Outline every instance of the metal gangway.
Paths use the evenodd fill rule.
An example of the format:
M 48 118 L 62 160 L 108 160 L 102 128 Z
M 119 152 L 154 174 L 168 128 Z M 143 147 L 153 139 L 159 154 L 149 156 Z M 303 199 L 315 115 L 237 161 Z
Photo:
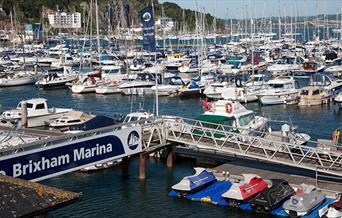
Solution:
M 266 139 L 265 135 L 270 133 L 254 131 L 247 129 L 241 129 L 229 126 L 189 119 L 178 117 L 172 119 L 168 118 L 166 119 L 160 118 L 158 122 L 162 122 L 162 132 L 165 141 L 170 142 L 194 146 L 201 149 L 215 150 L 228 155 L 232 155 L 247 158 L 255 159 L 288 166 L 315 171 L 335 176 L 342 177 L 342 151 L 337 149 L 335 151 L 324 149 L 317 147 L 317 142 L 310 141 L 308 145 L 302 145 L 293 140 L 293 138 L 281 137 L 281 140 L 274 140 Z

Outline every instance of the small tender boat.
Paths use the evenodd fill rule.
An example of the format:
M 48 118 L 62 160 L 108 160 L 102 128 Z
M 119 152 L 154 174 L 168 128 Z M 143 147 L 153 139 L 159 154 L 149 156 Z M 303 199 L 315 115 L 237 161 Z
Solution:
M 342 218 L 342 196 L 340 196 L 339 199 L 338 199 L 332 203 L 326 206 L 319 210 L 319 217 L 326 218 Z
M 314 186 L 313 185 L 301 184 L 301 188 L 297 190 L 295 195 L 291 196 L 291 198 L 284 203 L 283 207 L 286 213 L 287 213 L 292 217 L 304 216 L 308 214 L 322 203 L 325 199 L 325 194 L 324 194 L 318 189 Z
M 69 127 L 69 126 L 82 124 L 94 117 L 94 115 L 90 115 L 86 113 L 80 111 L 76 111 L 72 110 L 73 111 L 70 111 L 63 116 L 55 120 L 48 125 L 55 128 L 60 128 Z
M 118 159 L 116 160 L 109 161 L 102 163 L 100 163 L 86 167 L 85 167 L 80 170 L 82 172 L 89 172 L 96 171 L 109 168 L 115 166 L 119 165 L 122 161 L 122 159 Z
M 280 179 L 271 179 L 272 184 L 271 186 L 266 188 L 249 201 L 249 202 L 254 209 L 258 212 L 269 212 L 274 209 L 278 207 L 291 196 L 295 193 L 294 189 L 290 186 L 286 180 Z
M 198 167 L 193 168 L 195 169 L 196 173 L 193 175 L 184 177 L 181 181 L 173 186 L 172 185 L 172 189 L 182 194 L 193 193 L 202 189 L 206 187 L 211 184 L 217 180 L 213 173 L 213 172 L 210 171 L 204 168 Z
M 233 206 L 238 206 L 240 203 L 249 199 L 253 196 L 265 189 L 267 187 L 267 183 L 261 178 L 258 175 L 254 174 L 242 174 L 243 177 L 244 178 L 237 182 L 233 182 L 232 185 L 228 191 L 222 194 L 222 198 L 223 197 L 228 200 L 230 205 Z

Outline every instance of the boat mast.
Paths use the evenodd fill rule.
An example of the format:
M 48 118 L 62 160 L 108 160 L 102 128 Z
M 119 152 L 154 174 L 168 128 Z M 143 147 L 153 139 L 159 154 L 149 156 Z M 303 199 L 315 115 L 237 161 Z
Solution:
M 101 54 L 100 42 L 99 29 L 99 24 L 98 9 L 98 1 L 96 0 L 95 5 L 96 3 L 96 20 L 97 36 L 97 46 L 98 52 L 99 62 L 101 66 L 100 56 Z
M 280 0 L 278 0 L 278 12 L 279 10 L 278 14 L 279 12 L 278 17 L 278 35 L 280 41 L 281 39 L 281 17 L 280 4 Z
M 159 104 L 158 87 L 158 78 L 157 71 L 155 68 L 155 80 L 156 90 L 155 94 L 156 110 L 156 116 L 159 116 Z M 156 61 L 157 55 L 155 50 L 154 53 L 154 65 L 156 69 Z M 153 0 L 151 0 L 152 4 L 151 4 L 152 6 L 153 20 L 155 15 L 154 11 L 154 7 Z M 154 34 L 156 33 L 155 26 L 154 24 Z M 154 37 L 155 42 L 154 42 L 156 46 L 156 37 Z

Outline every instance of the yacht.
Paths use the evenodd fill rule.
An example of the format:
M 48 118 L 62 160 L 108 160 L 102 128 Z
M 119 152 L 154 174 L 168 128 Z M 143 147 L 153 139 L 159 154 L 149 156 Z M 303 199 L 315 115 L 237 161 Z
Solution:
M 144 72 L 142 73 L 137 73 L 136 78 L 130 81 L 123 81 L 123 82 L 119 87 L 125 95 L 136 95 L 151 94 L 152 92 L 151 87 L 156 86 L 155 75 L 154 73 L 152 74 L 148 72 Z M 160 83 L 161 79 L 161 73 L 157 74 L 158 78 L 158 83 Z
M 333 74 L 334 76 L 339 77 L 342 75 L 342 60 L 341 58 L 337 58 L 339 59 L 335 59 L 332 63 L 329 64 L 325 70 L 325 72 L 328 72 Z
M 251 129 L 253 131 L 265 131 L 267 127 L 268 119 L 264 117 L 259 116 L 255 116 L 253 111 L 247 109 L 238 102 L 229 100 L 219 100 L 212 103 L 204 101 L 202 102 L 203 106 L 204 113 L 195 119 L 197 120 L 205 122 L 221 124 L 232 128 L 232 130 L 242 133 L 249 133 Z M 218 133 L 213 137 L 220 138 L 224 137 L 223 134 Z M 203 135 L 203 132 L 197 132 L 201 135 Z M 211 128 L 213 128 L 212 125 L 208 124 Z M 203 123 L 204 125 L 208 125 L 207 124 Z M 209 134 L 208 132 L 204 134 Z
M 257 96 L 261 90 L 261 86 L 252 87 L 248 87 L 246 86 L 244 87 L 232 87 L 224 88 L 222 91 L 222 98 L 226 100 L 230 100 L 237 101 L 241 103 L 246 103 L 255 101 L 259 100 Z
M 103 85 L 103 81 L 101 79 L 101 71 L 90 72 L 86 77 L 81 78 L 77 83 L 72 84 L 71 89 L 73 93 L 78 94 L 90 93 L 94 93 L 96 88 L 100 85 Z
M 278 77 L 267 82 L 267 88 L 259 92 L 258 97 L 262 105 L 267 105 L 286 104 L 290 104 L 295 103 L 298 99 L 299 94 L 299 90 L 297 89 L 296 88 L 295 80 L 291 77 Z
M 166 73 L 164 77 L 164 79 L 163 83 L 158 85 L 159 86 L 152 86 L 151 89 L 154 93 L 158 87 L 158 96 L 169 96 L 174 95 L 178 92 L 177 91 L 184 83 L 181 77 L 177 76 L 173 74 L 168 74 Z
M 118 87 L 122 84 L 121 83 L 114 80 L 108 83 L 106 83 L 95 88 L 96 95 L 97 94 L 118 94 L 122 93 L 122 90 Z
M 47 72 L 49 73 L 35 83 L 38 88 L 41 89 L 58 88 L 62 87 L 66 87 L 66 84 L 74 81 L 77 80 L 78 76 L 78 75 L 69 68 L 64 67 L 63 69 L 62 67 L 63 72 L 61 73 L 58 72 L 58 70 L 52 70 Z
M 320 63 L 312 59 L 309 59 L 303 63 L 301 68 L 294 72 L 293 71 L 293 76 L 296 78 L 309 78 L 314 74 L 320 72 L 324 70 L 325 66 L 320 64 Z
M 303 106 L 309 106 L 325 104 L 329 102 L 332 97 L 331 92 L 328 90 L 322 87 L 316 86 L 308 86 L 310 87 L 305 87 L 301 89 L 299 97 L 299 101 L 298 105 Z
M 304 59 L 300 57 L 294 56 L 284 56 L 274 64 L 267 67 L 267 71 L 271 72 L 272 74 L 279 75 L 287 74 L 288 72 L 295 71 L 300 69 L 300 64 L 304 63 Z
M 210 84 L 204 89 L 203 93 L 207 98 L 214 99 L 222 99 L 222 94 L 224 89 L 225 91 L 225 88 L 228 88 L 228 83 L 226 82 L 215 82 Z
M 338 93 L 334 99 L 334 102 L 338 104 L 340 108 L 341 106 L 342 108 L 342 93 L 340 93 L 342 92 Z
M 133 71 L 141 71 L 145 69 L 145 67 L 144 60 L 142 59 L 134 59 L 132 64 L 130 66 L 130 70 Z
M 42 98 L 33 98 L 35 99 L 31 99 L 19 102 L 18 106 L 14 109 L 5 111 L 2 114 L 1 119 L 5 119 L 4 120 L 13 122 L 17 120 L 20 121 L 21 119 L 21 105 L 25 102 L 26 102 L 27 110 L 27 126 L 30 127 L 34 127 L 43 126 L 47 125 L 54 120 L 63 116 L 67 113 L 73 109 L 59 108 L 48 108 L 47 101 L 46 99 Z
M 10 72 L 6 72 L 0 73 L 0 87 L 20 86 L 27 85 L 31 85 L 36 83 L 43 75 L 39 73 L 26 71 L 21 71 L 15 72 L 17 71 L 14 71 Z

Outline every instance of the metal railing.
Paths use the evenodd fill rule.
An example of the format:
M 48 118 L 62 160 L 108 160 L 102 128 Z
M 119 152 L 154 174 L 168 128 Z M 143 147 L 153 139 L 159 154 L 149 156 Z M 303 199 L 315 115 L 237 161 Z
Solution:
M 265 138 L 266 135 L 272 135 L 272 133 L 263 132 L 244 129 L 212 123 L 178 117 L 177 120 L 170 120 L 163 122 L 166 140 L 190 145 L 205 149 L 213 149 L 235 155 L 273 162 L 295 167 L 317 171 L 328 174 L 342 177 L 342 152 L 325 150 L 315 147 L 316 142 L 310 142 L 311 146 L 302 145 L 298 143 L 296 144 L 294 140 L 283 135 L 279 141 Z

